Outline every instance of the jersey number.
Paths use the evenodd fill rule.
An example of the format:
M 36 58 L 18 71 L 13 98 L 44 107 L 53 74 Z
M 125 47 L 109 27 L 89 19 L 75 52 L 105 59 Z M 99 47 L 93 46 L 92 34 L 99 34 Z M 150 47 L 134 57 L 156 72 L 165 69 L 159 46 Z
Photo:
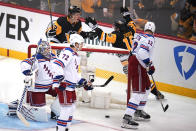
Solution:
M 69 57 L 69 55 L 63 54 L 63 57 L 62 58 L 67 61 Z

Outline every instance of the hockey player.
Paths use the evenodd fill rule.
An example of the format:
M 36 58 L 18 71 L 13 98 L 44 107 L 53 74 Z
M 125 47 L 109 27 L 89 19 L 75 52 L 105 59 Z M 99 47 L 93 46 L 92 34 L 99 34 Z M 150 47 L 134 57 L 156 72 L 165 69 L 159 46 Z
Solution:
M 54 61 L 54 67 L 56 71 L 55 71 L 53 87 L 55 87 L 59 98 L 60 106 L 60 116 L 57 120 L 57 130 L 60 131 L 68 131 L 71 123 L 72 121 L 72 116 L 75 109 L 76 94 L 75 91 L 76 86 L 83 86 L 87 90 L 92 90 L 91 82 L 88 82 L 84 79 L 80 77 L 78 73 L 78 69 L 80 61 L 80 59 L 77 53 L 78 51 L 82 49 L 84 40 L 82 36 L 78 34 L 73 34 L 71 35 L 70 36 L 70 48 L 65 48 L 60 54 L 58 59 Z
M 86 22 L 85 23 L 94 30 L 96 35 L 93 35 L 93 37 L 98 36 L 98 40 L 99 39 L 106 42 L 111 43 L 113 47 L 119 48 L 126 49 L 130 51 L 132 48 L 132 39 L 136 31 L 136 27 L 134 22 L 133 21 L 130 16 L 130 13 L 127 12 L 123 14 L 123 19 L 119 19 L 114 22 L 114 31 L 110 33 L 107 33 L 103 32 L 103 30 L 97 27 L 97 23 L 95 19 L 90 17 L 86 18 Z M 119 57 L 121 62 L 123 66 L 123 70 L 126 75 L 127 75 L 128 69 L 127 71 L 128 63 L 128 55 L 118 54 L 118 58 Z M 121 12 L 125 10 L 124 8 L 121 8 Z M 128 10 L 127 7 L 126 9 Z
M 80 20 L 81 10 L 81 9 L 76 6 L 70 6 L 68 10 L 68 16 L 60 17 L 54 22 L 53 27 L 50 26 L 46 31 L 46 37 L 51 39 L 49 40 L 54 43 L 68 43 L 69 41 L 70 34 L 78 33 L 79 34 L 84 38 L 87 38 L 88 36 L 88 32 L 86 32 L 82 31 L 82 24 Z
M 126 49 L 130 51 L 132 50 L 132 40 L 134 35 L 136 31 L 136 26 L 133 20 L 131 19 L 129 10 L 125 7 L 126 8 L 121 7 L 120 12 L 123 16 L 123 19 L 119 19 L 114 22 L 114 31 L 110 33 L 104 33 L 102 29 L 98 28 L 98 26 L 96 20 L 93 18 L 89 18 L 91 17 L 86 18 L 86 22 L 84 22 L 95 31 L 94 34 L 92 32 L 90 37 L 94 38 L 94 37 L 98 36 L 98 39 L 111 43 L 113 47 L 124 49 Z M 128 74 L 128 59 L 129 55 L 119 54 L 118 55 L 119 59 L 120 58 L 121 63 L 123 66 L 123 71 L 127 76 Z M 153 85 L 152 84 L 151 93 L 155 95 L 157 99 L 164 99 L 164 95 Z
M 48 118 L 47 113 L 45 109 L 46 102 L 46 98 L 45 94 L 49 94 L 53 96 L 54 97 L 58 96 L 57 95 L 56 91 L 52 89 L 53 77 L 53 70 L 52 68 L 53 60 L 56 59 L 55 55 L 51 53 L 51 49 L 49 44 L 47 41 L 42 41 L 39 46 L 38 44 L 37 50 L 38 50 L 36 54 L 30 58 L 24 59 L 21 63 L 21 71 L 25 76 L 24 83 L 30 87 L 27 90 L 26 99 L 26 103 L 28 104 L 23 105 L 22 112 L 21 112 L 25 118 L 29 120 L 40 121 L 48 121 Z M 16 111 L 18 103 L 18 101 L 15 101 L 8 105 L 9 109 L 8 115 L 16 115 Z
M 150 115 L 146 113 L 143 109 L 146 104 L 148 95 L 149 95 L 150 89 L 151 83 L 150 85 L 150 80 L 148 75 L 152 75 L 154 73 L 155 69 L 152 62 L 152 55 L 155 42 L 154 36 L 153 35 L 155 31 L 155 24 L 152 22 L 147 22 L 145 25 L 144 30 L 144 34 L 138 34 L 134 40 L 132 54 L 129 59 L 129 74 L 130 78 L 127 79 L 131 81 L 132 87 L 132 92 L 131 97 L 129 100 L 125 114 L 123 118 L 122 128 L 137 128 L 139 124 L 133 120 L 148 120 L 150 119 Z

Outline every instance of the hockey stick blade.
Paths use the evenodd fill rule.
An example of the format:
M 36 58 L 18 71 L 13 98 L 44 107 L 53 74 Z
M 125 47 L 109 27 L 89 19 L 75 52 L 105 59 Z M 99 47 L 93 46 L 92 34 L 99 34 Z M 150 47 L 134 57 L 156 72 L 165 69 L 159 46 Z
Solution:
M 168 103 L 164 108 L 162 101 L 160 100 L 161 105 L 164 112 L 166 112 L 166 111 L 169 107 Z M 157 88 L 155 81 L 152 75 L 151 76 L 152 80 L 156 88 Z
M 19 111 L 17 111 L 17 115 L 18 117 L 24 124 L 25 125 L 28 127 L 30 126 L 30 124 Z
M 102 85 L 93 85 L 93 87 L 103 87 L 107 86 L 110 81 L 113 80 L 114 76 L 112 76 Z
M 169 107 L 169 105 L 167 104 L 164 109 L 164 112 L 166 112 Z

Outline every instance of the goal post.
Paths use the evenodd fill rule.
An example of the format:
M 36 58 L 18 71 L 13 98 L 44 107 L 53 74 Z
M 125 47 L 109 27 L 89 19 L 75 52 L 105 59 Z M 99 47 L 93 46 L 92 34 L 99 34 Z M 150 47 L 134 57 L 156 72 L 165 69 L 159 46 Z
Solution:
M 81 51 L 82 52 L 90 53 L 90 57 L 88 57 L 88 64 L 91 66 L 95 66 L 96 64 L 96 77 L 98 77 L 102 79 L 107 79 L 111 76 L 114 76 L 114 78 L 111 83 L 118 87 L 109 87 L 108 86 L 101 89 L 100 90 L 104 91 L 109 88 L 111 93 L 112 97 L 111 101 L 117 104 L 126 104 L 128 101 L 130 97 L 131 88 L 130 86 L 130 82 L 128 82 L 127 77 L 123 72 L 122 70 L 123 70 L 120 60 L 117 55 L 118 54 L 129 54 L 129 51 L 122 49 L 112 47 L 108 47 L 104 46 L 96 45 L 85 44 Z M 61 50 L 65 48 L 70 46 L 67 44 L 52 44 L 51 47 L 51 49 L 56 50 Z M 34 51 L 37 47 L 37 45 L 33 44 L 28 46 L 28 57 L 30 57 L 33 55 Z M 104 82 L 98 81 L 101 83 L 95 83 L 97 84 L 101 84 Z M 107 84 L 109 85 L 111 86 L 111 84 Z

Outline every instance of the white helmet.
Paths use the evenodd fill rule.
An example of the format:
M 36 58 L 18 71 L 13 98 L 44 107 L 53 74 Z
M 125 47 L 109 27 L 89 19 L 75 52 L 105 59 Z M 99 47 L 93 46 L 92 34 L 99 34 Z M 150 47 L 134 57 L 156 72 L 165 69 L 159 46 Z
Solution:
M 144 31 L 148 30 L 152 31 L 153 34 L 155 31 L 155 26 L 154 22 L 148 22 L 145 24 Z
M 71 34 L 70 37 L 70 41 L 71 45 L 74 45 L 75 47 L 75 43 L 78 43 L 79 45 L 85 42 L 84 41 L 84 40 L 82 36 L 78 34 Z

